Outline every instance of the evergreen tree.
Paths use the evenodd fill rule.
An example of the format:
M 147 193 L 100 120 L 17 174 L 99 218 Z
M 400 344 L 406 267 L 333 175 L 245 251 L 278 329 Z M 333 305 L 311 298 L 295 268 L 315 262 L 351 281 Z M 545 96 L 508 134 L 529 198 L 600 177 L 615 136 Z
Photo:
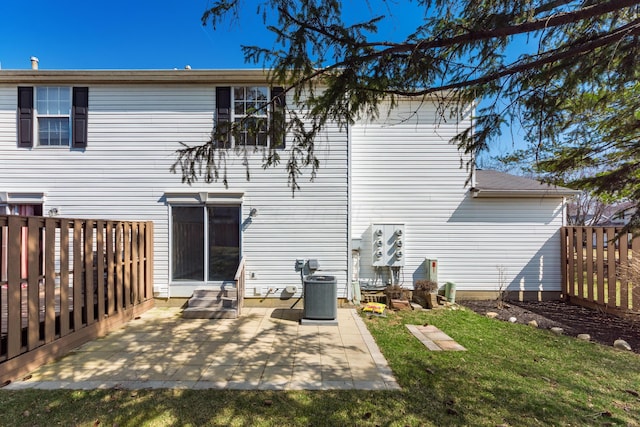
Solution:
M 363 4 L 362 13 L 378 8 L 381 13 L 354 23 L 345 21 L 341 0 L 266 0 L 255 2 L 239 0 L 216 0 L 202 17 L 203 24 L 218 28 L 221 24 L 242 19 L 244 13 L 261 13 L 266 27 L 276 35 L 274 46 L 242 46 L 246 60 L 266 67 L 271 83 L 283 85 L 298 107 L 286 109 L 286 132 L 291 149 L 287 165 L 291 187 L 295 191 L 302 168 L 310 167 L 313 177 L 319 165 L 313 151 L 317 136 L 329 121 L 344 126 L 363 116 L 375 117 L 383 100 L 395 104 L 401 97 L 434 98 L 442 103 L 441 114 L 459 114 L 479 99 L 483 101 L 473 120 L 473 129 L 466 129 L 454 139 L 461 151 L 474 157 L 499 136 L 503 127 L 517 121 L 524 128 L 530 148 L 517 155 L 532 160 L 550 181 L 569 184 L 607 196 L 640 201 L 640 125 L 639 68 L 636 61 L 640 56 L 640 0 L 415 0 L 411 2 L 424 13 L 424 21 L 408 35 L 398 40 L 379 40 L 376 35 L 379 26 L 393 14 L 394 2 L 371 0 Z M 183 180 L 217 179 L 215 136 L 208 144 L 181 149 L 176 165 L 182 167 Z M 280 160 L 277 150 L 270 150 L 264 166 L 276 165 Z M 526 44 L 536 48 L 513 55 Z M 640 208 L 632 223 L 640 226 Z M 562 179 L 568 176 L 581 176 L 576 180 Z M 597 172 L 592 174 L 574 173 L 585 170 Z

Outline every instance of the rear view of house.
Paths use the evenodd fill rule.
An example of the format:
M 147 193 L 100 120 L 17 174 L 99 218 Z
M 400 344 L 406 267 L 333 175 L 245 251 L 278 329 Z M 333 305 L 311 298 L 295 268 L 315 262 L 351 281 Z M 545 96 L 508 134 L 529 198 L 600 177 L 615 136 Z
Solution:
M 180 175 L 170 172 L 181 144 L 198 145 L 209 140 L 213 128 L 222 121 L 239 121 L 277 95 L 291 108 L 296 108 L 279 87 L 270 86 L 263 70 L 80 71 L 0 70 L 0 213 L 85 218 L 154 221 L 154 294 L 160 298 L 188 298 L 198 289 L 220 290 L 233 283 L 240 264 L 244 267 L 246 303 L 263 304 L 294 300 L 302 296 L 302 278 L 311 260 L 317 261 L 318 271 L 336 278 L 338 299 L 351 299 L 352 281 L 376 284 L 396 283 L 410 288 L 415 280 L 427 278 L 429 260 L 437 261 L 439 283 L 454 282 L 459 292 L 471 296 L 493 296 L 503 288 L 530 296 L 560 292 L 559 229 L 563 222 L 564 197 L 572 193 L 509 177 L 460 168 L 467 161 L 448 140 L 471 123 L 471 111 L 448 123 L 440 121 L 431 100 L 404 100 L 392 113 L 372 122 L 366 118 L 346 129 L 330 124 L 318 139 L 315 152 L 321 167 L 313 183 L 301 178 L 302 188 L 293 197 L 284 167 L 261 168 L 268 149 L 276 149 L 285 163 L 292 142 L 265 132 L 239 134 L 220 147 L 218 163 L 228 182 L 182 184 Z M 266 124 L 274 118 L 267 108 L 257 119 Z

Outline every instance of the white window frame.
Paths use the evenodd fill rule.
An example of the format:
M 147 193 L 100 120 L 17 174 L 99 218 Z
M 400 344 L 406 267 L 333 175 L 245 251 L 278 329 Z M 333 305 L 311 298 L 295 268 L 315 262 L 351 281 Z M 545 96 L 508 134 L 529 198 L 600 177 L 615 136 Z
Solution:
M 260 147 L 268 148 L 271 142 L 268 130 L 271 117 L 269 105 L 271 94 L 271 89 L 267 86 L 231 86 L 231 123 L 237 123 L 243 120 L 257 120 L 263 122 L 263 131 L 259 131 L 258 135 L 249 135 L 246 126 L 240 134 L 241 140 L 236 142 L 237 130 L 232 138 L 233 142 L 233 146 Z M 256 100 L 251 100 L 248 95 L 253 90 L 257 91 L 258 97 Z M 259 95 L 262 90 L 267 95 L 263 100 L 259 99 Z M 239 89 L 242 89 L 244 97 L 242 98 L 237 97 Z M 242 106 L 242 112 L 237 111 L 239 106 Z M 250 139 L 254 139 L 253 143 L 249 143 Z M 264 143 L 259 142 L 264 137 Z M 249 110 L 253 108 L 255 112 Z
M 73 91 L 71 87 L 67 86 L 37 86 L 33 89 L 35 90 L 33 107 L 34 119 L 34 134 L 37 147 L 50 148 L 68 148 L 71 146 L 72 132 L 72 127 L 71 118 L 72 120 Z M 59 140 L 61 144 L 43 144 L 41 140 L 40 128 L 41 124 L 41 119 L 66 119 L 68 136 L 66 141 Z M 39 96 L 43 90 L 47 90 L 47 95 L 50 89 L 65 90 L 68 94 L 68 110 L 63 112 L 59 111 L 55 113 L 44 112 L 40 110 Z M 58 105 L 60 102 L 60 98 L 58 95 Z

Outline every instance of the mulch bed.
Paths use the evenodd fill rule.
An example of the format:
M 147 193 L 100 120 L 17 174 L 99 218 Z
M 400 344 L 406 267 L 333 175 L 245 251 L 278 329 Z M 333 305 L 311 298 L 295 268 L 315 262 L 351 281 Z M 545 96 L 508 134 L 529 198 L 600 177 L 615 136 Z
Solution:
M 553 327 L 564 328 L 564 335 L 575 336 L 582 334 L 589 334 L 592 341 L 609 346 L 613 346 L 614 341 L 619 338 L 624 340 L 631 346 L 633 351 L 640 354 L 640 316 L 633 318 L 624 318 L 592 309 L 559 301 L 533 301 L 527 302 L 507 301 L 502 309 L 498 308 L 497 300 L 485 301 L 465 300 L 456 303 L 485 316 L 488 311 L 498 313 L 497 319 L 508 321 L 510 317 L 515 317 L 518 323 L 527 324 L 532 320 L 536 320 L 540 329 L 549 329 Z

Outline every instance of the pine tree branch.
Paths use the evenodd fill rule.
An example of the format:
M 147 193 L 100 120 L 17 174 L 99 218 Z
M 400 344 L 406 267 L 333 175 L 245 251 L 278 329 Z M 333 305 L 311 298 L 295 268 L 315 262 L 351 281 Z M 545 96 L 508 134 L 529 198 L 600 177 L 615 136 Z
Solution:
M 582 55 L 600 47 L 615 43 L 627 36 L 634 35 L 640 35 L 640 19 L 636 19 L 628 24 L 598 37 L 574 46 L 570 49 L 558 51 L 552 55 L 548 55 L 536 60 L 517 64 L 503 69 L 497 72 L 488 74 L 478 78 L 437 86 L 433 86 L 422 90 L 412 91 L 406 91 L 389 89 L 384 92 L 400 96 L 418 96 L 427 95 L 436 92 L 475 86 L 485 84 L 499 79 L 503 77 L 530 70 L 538 69 L 544 65 Z M 360 87 L 361 90 L 371 90 L 365 87 Z

